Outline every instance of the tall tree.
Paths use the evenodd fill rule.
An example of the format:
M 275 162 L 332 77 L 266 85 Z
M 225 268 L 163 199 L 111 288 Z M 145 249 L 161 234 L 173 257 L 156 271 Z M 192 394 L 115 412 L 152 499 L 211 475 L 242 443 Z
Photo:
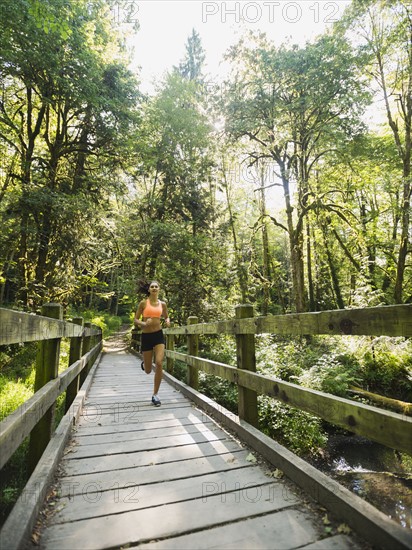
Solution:
M 141 275 L 148 277 L 158 277 L 163 280 L 162 272 L 169 281 L 168 287 L 179 304 L 180 314 L 192 314 L 193 310 L 200 311 L 206 290 L 204 280 L 207 274 L 211 251 L 207 248 L 213 245 L 210 240 L 215 224 L 215 214 L 211 182 L 212 156 L 212 129 L 205 114 L 198 91 L 199 83 L 183 76 L 177 71 L 172 71 L 167 77 L 155 96 L 148 101 L 144 110 L 144 121 L 141 131 L 142 146 L 138 152 L 141 165 L 135 177 L 144 194 L 136 206 L 143 234 L 142 252 L 139 262 Z M 172 251 L 181 250 L 176 256 L 171 256 Z
M 231 156 L 226 151 L 221 155 L 220 168 L 218 178 L 225 197 L 225 203 L 227 215 L 227 226 L 232 238 L 233 246 L 233 257 L 234 267 L 237 278 L 237 282 L 240 292 L 240 298 L 242 303 L 246 303 L 250 301 L 250 282 L 248 274 L 248 268 L 250 264 L 250 256 L 247 244 L 251 237 L 243 235 L 241 228 L 238 227 L 238 220 L 244 219 L 245 213 L 240 211 L 239 205 L 245 202 L 240 199 L 240 171 L 235 169 L 240 165 L 237 160 Z
M 251 143 L 248 149 L 252 159 L 268 158 L 278 166 L 277 175 L 283 188 L 286 223 L 272 217 L 273 222 L 288 234 L 291 261 L 293 293 L 296 311 L 306 310 L 306 295 L 304 265 L 304 226 L 306 216 L 317 202 L 310 187 L 310 176 L 329 152 L 360 129 L 359 116 L 366 98 L 362 82 L 356 69 L 357 60 L 348 42 L 332 36 L 325 36 L 303 48 L 283 46 L 276 48 L 260 37 L 257 45 L 253 47 L 242 41 L 231 52 L 229 56 L 234 65 L 234 76 L 228 86 L 225 110 L 227 121 L 227 129 L 235 139 L 249 138 Z M 293 196 L 293 188 L 296 188 L 296 202 Z
M 15 151 L 21 163 L 12 172 L 14 195 L 9 195 L 8 212 L 12 212 L 19 229 L 17 262 L 19 267 L 18 289 L 23 306 L 52 296 L 53 288 L 61 278 L 59 272 L 67 255 L 71 256 L 74 247 L 67 250 L 68 241 L 75 238 L 76 219 L 88 219 L 87 206 L 96 208 L 109 187 L 113 187 L 108 172 L 120 164 L 122 145 L 130 127 L 137 120 L 133 113 L 137 97 L 137 83 L 128 71 L 117 39 L 111 28 L 106 4 L 97 1 L 91 8 L 86 1 L 69 4 L 56 0 L 49 0 L 46 11 L 43 3 L 28 2 L 4 2 L 1 12 L 3 33 L 0 39 L 0 71 L 7 84 L 7 93 L 0 109 L 0 134 L 11 150 Z
M 186 56 L 180 63 L 177 69 L 180 74 L 185 78 L 191 81 L 202 83 L 204 79 L 203 71 L 203 67 L 205 59 L 205 54 L 200 37 L 197 31 L 193 29 L 191 34 L 186 43 Z
M 352 32 L 356 29 L 357 44 L 361 43 L 359 49 L 369 54 L 369 73 L 372 80 L 377 85 L 385 107 L 386 118 L 396 147 L 402 178 L 401 198 L 399 206 L 399 232 L 394 291 L 394 303 L 402 302 L 407 255 L 411 253 L 410 232 L 411 170 L 412 136 L 412 7 L 407 0 L 355 0 L 338 27 Z

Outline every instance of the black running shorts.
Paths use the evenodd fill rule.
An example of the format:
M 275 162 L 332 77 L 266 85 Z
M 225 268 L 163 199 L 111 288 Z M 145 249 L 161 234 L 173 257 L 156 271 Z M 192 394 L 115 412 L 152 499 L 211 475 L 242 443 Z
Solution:
M 142 333 L 141 338 L 141 352 L 147 351 L 151 351 L 156 346 L 160 344 L 165 344 L 165 340 L 164 335 L 162 330 L 151 333 Z

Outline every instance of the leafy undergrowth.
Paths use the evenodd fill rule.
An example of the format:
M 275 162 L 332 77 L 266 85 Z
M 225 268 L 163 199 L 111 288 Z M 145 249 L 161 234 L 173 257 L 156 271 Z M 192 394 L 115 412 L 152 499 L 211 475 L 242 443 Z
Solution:
M 363 397 L 355 397 L 350 389 L 355 386 L 399 400 L 412 401 L 412 341 L 404 338 L 376 337 L 310 337 L 292 338 L 269 335 L 258 335 L 256 339 L 256 354 L 257 372 L 302 386 L 376 406 L 378 404 Z M 342 430 L 327 423 L 320 418 L 265 396 L 258 397 L 259 424 L 261 430 L 298 455 L 311 458 L 323 455 L 328 439 L 328 434 Z M 224 380 L 199 372 L 199 390 L 232 412 L 237 413 L 237 387 Z M 222 336 L 218 337 L 201 338 L 199 355 L 209 359 L 236 366 L 236 347 L 234 338 Z M 186 382 L 186 367 L 183 363 L 175 362 L 175 376 Z
M 106 312 L 101 312 L 89 309 L 80 312 L 73 309 L 71 309 L 68 314 L 71 318 L 80 317 L 84 318 L 84 322 L 89 322 L 96 325 L 102 329 L 103 339 L 119 331 L 122 324 L 131 322 L 128 316 L 122 317 L 116 316 Z

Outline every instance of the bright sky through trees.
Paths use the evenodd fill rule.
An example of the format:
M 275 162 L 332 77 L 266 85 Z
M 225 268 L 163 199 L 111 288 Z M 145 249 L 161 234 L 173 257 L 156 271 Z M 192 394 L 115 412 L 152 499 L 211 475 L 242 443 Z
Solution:
M 323 0 L 292 0 L 223 2 L 196 0 L 179 1 L 169 0 L 131 0 L 127 2 L 120 2 L 114 12 L 114 17 L 121 23 L 138 21 L 139 31 L 131 33 L 129 42 L 135 50 L 135 65 L 141 67 L 142 90 L 148 92 L 153 91 L 153 83 L 180 61 L 185 55 L 185 44 L 194 27 L 199 34 L 206 53 L 206 71 L 209 78 L 214 81 L 224 74 L 223 55 L 229 46 L 235 43 L 247 29 L 266 32 L 269 38 L 277 44 L 288 41 L 302 45 L 308 40 L 323 32 L 342 16 L 344 9 L 350 2 L 346 0 L 327 1 Z

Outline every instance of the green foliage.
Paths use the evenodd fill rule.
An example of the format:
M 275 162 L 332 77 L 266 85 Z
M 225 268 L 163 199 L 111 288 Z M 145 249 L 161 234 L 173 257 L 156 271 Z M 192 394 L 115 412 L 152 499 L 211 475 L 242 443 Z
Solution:
M 222 334 L 222 335 L 206 337 L 202 339 L 200 344 L 201 354 L 206 356 L 211 360 L 227 364 L 232 366 L 236 365 L 236 344 L 235 339 L 231 336 Z
M 1 420 L 5 418 L 33 395 L 34 377 L 35 372 L 33 368 L 29 377 L 24 380 L 20 378 L 14 381 L 0 374 L 0 418 Z
M 335 395 L 350 398 L 349 388 L 353 385 L 386 396 L 408 401 L 412 401 L 412 349 L 410 339 L 381 337 L 376 339 L 353 337 L 337 337 L 287 338 L 265 335 L 257 337 L 257 363 L 258 371 L 307 387 Z M 261 397 L 259 408 L 260 421 L 264 431 L 298 454 L 317 454 L 326 443 L 326 433 L 323 421 L 309 414 L 293 409 L 266 397 Z
M 71 318 L 78 317 L 83 317 L 84 321 L 94 324 L 101 328 L 103 333 L 103 339 L 114 333 L 119 331 L 122 324 L 131 322 L 129 316 L 119 317 L 104 311 L 100 312 L 95 310 L 85 309 L 79 312 L 72 308 L 68 311 Z
M 342 397 L 351 398 L 352 396 L 348 391 L 351 386 L 359 386 L 372 392 L 407 401 L 412 401 L 412 344 L 408 339 L 383 337 L 375 339 L 348 336 L 344 337 L 315 336 L 310 338 L 284 337 L 272 335 L 256 335 L 257 372 L 293 383 Z M 327 438 L 324 420 L 288 406 L 262 395 L 259 399 L 259 415 L 261 428 L 266 433 L 300 455 L 319 454 L 326 443 Z M 237 414 L 237 391 L 235 386 L 219 378 L 199 373 L 200 390 L 226 408 Z M 232 336 L 222 335 L 218 337 L 205 337 L 201 339 L 200 354 L 212 360 L 236 366 L 236 349 L 235 340 Z M 175 367 L 181 380 L 186 381 L 186 368 L 183 363 Z
M 31 342 L 32 343 L 20 344 L 13 344 L 5 346 L 0 346 L 0 370 L 2 375 L 7 376 L 12 376 L 15 378 L 27 378 L 31 370 L 32 365 L 35 359 L 37 350 L 37 343 Z
M 409 339 L 382 337 L 377 338 L 344 336 L 340 337 L 318 336 L 309 338 L 288 338 L 271 335 L 259 335 L 257 339 L 256 353 L 258 370 L 284 380 L 336 395 L 350 397 L 348 390 L 350 386 L 360 386 L 366 390 L 396 399 L 412 401 L 412 345 Z
M 199 391 L 203 393 L 214 400 L 219 404 L 237 415 L 238 409 L 238 390 L 236 385 L 218 377 L 199 372 Z
M 238 393 L 236 385 L 218 377 L 209 375 L 201 371 L 199 373 L 199 391 L 201 392 L 232 412 L 237 414 Z M 212 337 L 207 340 L 206 345 L 202 345 L 200 355 L 212 360 L 229 364 L 235 364 L 236 360 L 236 349 L 233 342 L 233 338 L 226 337 L 223 335 L 219 338 Z M 174 376 L 180 380 L 186 383 L 187 377 L 187 368 L 186 364 L 180 361 L 175 361 L 174 366 Z M 187 353 L 186 347 L 175 348 L 183 353 Z
M 338 354 L 333 352 L 322 355 L 315 364 L 301 374 L 297 379 L 298 383 L 303 386 L 339 396 L 348 396 L 347 392 L 350 386 L 354 385 L 358 385 L 360 381 L 359 366 L 354 357 L 347 355 Z
M 280 337 L 272 335 L 258 335 L 256 341 L 256 358 L 258 371 L 286 381 L 292 381 L 301 373 L 304 366 L 305 358 L 303 354 L 304 347 L 302 341 L 296 338 Z
M 28 480 L 29 476 L 27 464 L 27 457 L 29 438 L 26 438 L 2 470 L 2 475 L 0 479 L 0 525 L 3 524 L 18 498 Z
M 265 433 L 300 456 L 310 455 L 313 456 L 321 453 L 327 442 L 327 435 L 322 426 L 322 421 L 317 417 L 290 407 L 265 396 L 259 397 L 259 421 L 260 429 Z
M 400 460 L 402 464 L 405 471 L 412 473 L 412 455 L 411 455 L 404 453 L 400 453 Z
M 0 419 L 2 420 L 27 400 L 33 393 L 35 374 L 35 362 L 37 347 L 36 343 L 30 343 L 23 346 L 17 345 L 3 346 L 1 354 L 2 361 L 0 365 Z
M 59 369 L 59 373 L 60 373 L 67 368 L 68 368 L 69 364 L 70 354 L 70 339 L 66 338 L 68 339 L 63 338 L 60 343 L 60 348 Z
M 103 211 L 107 205 L 108 195 L 121 188 L 117 171 L 130 144 L 129 139 L 139 119 L 137 112 L 138 95 L 136 78 L 127 68 L 127 61 L 120 37 L 113 30 L 107 3 L 99 0 L 92 3 L 81 0 L 69 3 L 59 0 L 4 1 L 0 12 L 0 74 L 4 83 L 2 107 L 0 115 L 0 145 L 4 168 L 2 172 L 0 212 L 6 219 L 6 230 L 0 238 L 0 264 L 4 273 L 6 292 L 2 295 L 8 303 L 20 300 L 20 306 L 34 308 L 43 301 L 75 301 L 77 287 L 82 285 L 81 275 L 87 278 L 91 291 L 104 293 L 107 283 L 104 279 L 107 264 L 113 265 L 113 258 L 104 253 L 103 266 L 96 267 L 95 238 L 107 232 Z M 23 113 L 24 125 L 18 113 Z
M 191 35 L 188 39 L 186 45 L 186 54 L 185 58 L 176 69 L 183 77 L 191 81 L 195 81 L 201 83 L 204 79 L 202 72 L 205 59 L 205 53 L 201 43 L 201 40 L 199 35 L 194 28 Z
M 363 387 L 368 390 L 385 396 L 409 402 L 412 402 L 412 341 L 401 338 L 394 339 L 394 338 L 381 337 L 373 340 L 365 351 L 364 355 L 361 362 L 362 366 L 361 374 Z
M 31 0 L 31 3 L 28 12 L 34 19 L 37 28 L 42 30 L 46 34 L 58 32 L 63 39 L 67 39 L 72 34 L 72 30 L 69 25 L 67 20 L 62 19 L 62 11 L 67 6 L 67 2 L 60 2 L 60 5 L 57 5 L 53 2 L 49 3 L 42 0 L 42 3 L 38 0 Z M 56 8 L 58 9 L 57 13 L 52 13 Z
M 174 367 L 173 376 L 174 376 L 179 380 L 186 383 L 187 379 L 187 365 L 183 362 L 176 360 L 174 363 Z M 178 350 L 180 351 L 185 352 L 180 349 Z

